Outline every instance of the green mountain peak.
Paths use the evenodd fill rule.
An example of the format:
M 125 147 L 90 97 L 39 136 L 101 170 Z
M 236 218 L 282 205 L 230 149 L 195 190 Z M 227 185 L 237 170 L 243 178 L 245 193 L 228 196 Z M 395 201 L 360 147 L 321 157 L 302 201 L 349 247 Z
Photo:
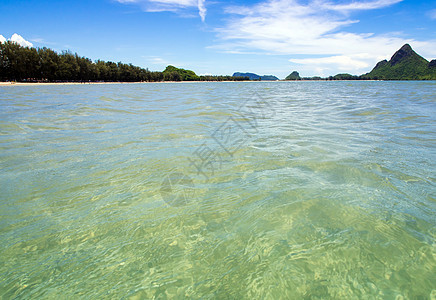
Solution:
M 298 72 L 297 71 L 293 71 L 292 73 L 287 76 L 285 80 L 301 80 L 301 78 Z
M 378 63 L 371 72 L 362 76 L 363 79 L 386 80 L 432 80 L 436 79 L 436 68 L 432 67 L 434 63 L 428 61 L 416 53 L 409 44 L 405 44 L 393 55 L 390 61 L 384 60 Z
M 426 61 L 426 60 L 417 54 L 412 48 L 409 44 L 406 44 L 398 50 L 392 57 L 389 63 L 390 63 L 391 66 L 395 66 L 396 64 L 400 63 L 406 59 L 415 58 L 419 60 Z

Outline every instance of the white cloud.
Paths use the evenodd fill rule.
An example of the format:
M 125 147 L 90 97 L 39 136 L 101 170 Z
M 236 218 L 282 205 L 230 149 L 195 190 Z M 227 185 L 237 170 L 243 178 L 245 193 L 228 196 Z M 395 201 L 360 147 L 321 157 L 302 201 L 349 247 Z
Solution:
M 183 9 L 192 8 L 194 7 L 198 9 L 199 16 L 201 17 L 202 21 L 204 21 L 206 16 L 207 11 L 205 5 L 205 0 L 116 0 L 120 3 L 127 4 L 137 4 L 143 7 L 145 11 L 150 12 L 155 12 L 170 11 L 175 12 L 179 11 Z
M 9 40 L 18 44 L 24 47 L 33 47 L 33 44 L 30 42 L 26 40 L 20 35 L 16 33 L 15 32 Z
M 9 40 L 8 38 L 8 40 L 18 44 L 24 47 L 33 47 L 33 44 L 30 42 L 26 40 L 20 35 L 16 33 L 15 32 Z M 2 43 L 7 41 L 5 37 L 2 35 L 0 35 L 0 42 Z
M 430 18 L 434 20 L 436 20 L 436 9 L 432 10 L 431 10 L 428 15 L 429 15 Z
M 359 60 L 353 58 L 349 56 L 339 55 L 341 56 L 335 56 L 319 58 L 294 59 L 290 59 L 291 62 L 299 64 L 307 64 L 321 66 L 325 66 L 334 65 L 339 67 L 339 69 L 346 70 L 351 66 L 357 69 L 363 69 L 368 67 L 368 64 Z
M 347 32 L 344 27 L 359 21 L 348 18 L 348 13 L 358 10 L 369 10 L 382 8 L 399 2 L 402 0 L 386 0 L 353 2 L 337 4 L 324 0 L 315 0 L 303 3 L 298 0 L 270 0 L 251 6 L 227 7 L 226 12 L 232 16 L 223 27 L 216 30 L 221 43 L 211 47 L 226 52 L 238 52 L 243 53 L 256 51 L 261 53 L 289 55 L 292 63 L 298 63 L 306 65 L 313 63 L 311 70 L 305 68 L 310 75 L 316 75 L 316 70 L 329 68 L 333 71 L 339 71 L 360 74 L 364 71 L 368 71 L 378 60 L 388 58 L 405 43 L 409 43 L 424 55 L 431 55 L 436 47 L 436 40 L 423 42 L 410 39 L 405 39 L 395 34 L 385 35 L 376 35 L 372 33 L 362 34 Z M 296 55 L 317 55 L 318 59 L 306 60 L 297 60 Z M 318 58 L 321 54 L 325 58 Z
M 350 68 L 356 70 L 364 70 L 370 66 L 367 62 L 358 59 L 360 55 L 354 55 L 353 57 L 342 55 L 337 55 L 339 56 L 334 56 L 318 58 L 294 59 L 290 59 L 289 61 L 296 64 L 303 65 L 307 67 L 316 66 L 317 75 L 325 76 L 330 74 L 329 72 L 336 70 L 342 72 L 346 72 L 350 70 Z

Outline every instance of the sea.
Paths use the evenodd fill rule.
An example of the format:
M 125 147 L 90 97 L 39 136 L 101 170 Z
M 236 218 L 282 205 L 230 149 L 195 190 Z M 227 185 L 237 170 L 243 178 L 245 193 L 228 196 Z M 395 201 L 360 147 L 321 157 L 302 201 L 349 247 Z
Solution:
M 436 299 L 436 82 L 325 81 L 320 82 L 207 82 L 9 86 L 0 86 L 0 299 Z

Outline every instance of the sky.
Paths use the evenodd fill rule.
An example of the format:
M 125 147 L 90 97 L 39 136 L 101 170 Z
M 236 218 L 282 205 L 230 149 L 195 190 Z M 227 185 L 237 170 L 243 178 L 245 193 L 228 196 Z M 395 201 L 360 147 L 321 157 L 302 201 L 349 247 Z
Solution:
M 210 0 L 37 0 L 0 0 L 0 41 L 11 40 L 26 46 L 51 48 L 57 51 L 67 50 L 92 59 L 128 63 L 159 72 L 169 65 L 193 70 L 198 74 L 231 75 L 235 72 L 252 72 L 261 75 L 274 75 L 282 79 L 293 71 L 298 71 L 301 76 L 326 76 L 344 73 L 359 75 L 369 72 L 379 60 L 388 59 L 405 43 L 409 43 L 415 51 L 428 60 L 436 59 L 436 0 L 420 0 L 234 0 L 228 1 Z

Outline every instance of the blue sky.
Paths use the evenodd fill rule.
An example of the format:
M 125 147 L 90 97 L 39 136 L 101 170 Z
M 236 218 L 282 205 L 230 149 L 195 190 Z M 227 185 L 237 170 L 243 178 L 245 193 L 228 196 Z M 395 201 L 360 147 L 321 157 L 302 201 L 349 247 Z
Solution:
M 412 0 L 365 0 L 361 1 L 345 0 L 234 0 L 230 1 L 208 0 L 96 0 L 92 1 L 40 0 L 0 0 L 0 39 L 12 39 L 21 43 L 29 42 L 36 47 L 49 47 L 58 51 L 69 50 L 90 58 L 129 63 L 153 70 L 162 70 L 169 64 L 193 70 L 198 74 L 230 75 L 235 71 L 277 75 L 281 79 L 296 69 L 302 76 L 325 76 L 340 73 L 362 74 L 370 71 L 377 61 L 388 58 L 407 41 L 420 54 L 429 60 L 436 58 L 436 1 Z

